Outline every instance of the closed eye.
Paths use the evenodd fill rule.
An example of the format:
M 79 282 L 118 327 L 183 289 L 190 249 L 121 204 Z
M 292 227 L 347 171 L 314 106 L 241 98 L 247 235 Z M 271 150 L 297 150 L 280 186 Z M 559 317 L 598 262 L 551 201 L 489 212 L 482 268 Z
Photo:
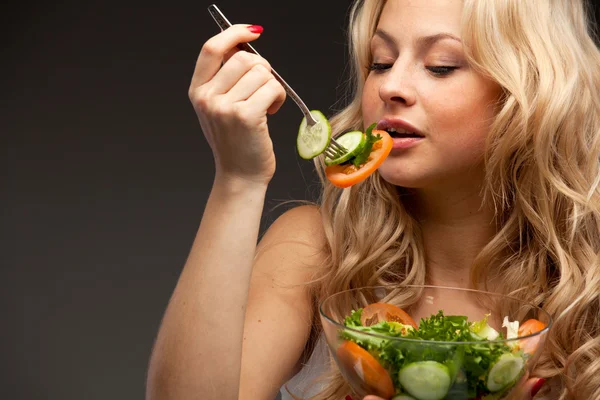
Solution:
M 374 63 L 369 66 L 369 71 L 381 71 L 386 70 L 392 67 L 392 64 L 376 63 Z
M 458 68 L 459 67 L 451 66 L 429 66 L 431 67 L 426 67 L 433 75 L 438 76 L 443 76 L 448 75 Z

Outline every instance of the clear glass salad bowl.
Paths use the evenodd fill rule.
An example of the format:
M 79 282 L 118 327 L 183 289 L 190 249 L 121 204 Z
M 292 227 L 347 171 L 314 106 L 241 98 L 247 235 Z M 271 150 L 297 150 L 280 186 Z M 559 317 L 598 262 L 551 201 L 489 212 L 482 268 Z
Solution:
M 521 379 L 526 379 L 537 360 L 552 322 L 549 314 L 540 308 L 515 298 L 484 291 L 425 285 L 396 285 L 359 288 L 340 292 L 325 299 L 320 305 L 320 317 L 327 342 L 339 369 L 359 400 L 370 393 L 386 399 L 401 400 L 479 399 L 494 400 L 507 397 Z

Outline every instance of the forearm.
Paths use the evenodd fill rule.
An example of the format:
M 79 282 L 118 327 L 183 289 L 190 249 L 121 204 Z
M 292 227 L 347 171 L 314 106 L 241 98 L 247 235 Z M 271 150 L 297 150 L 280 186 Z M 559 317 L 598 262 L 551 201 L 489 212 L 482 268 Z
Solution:
M 206 206 L 203 218 L 191 251 L 165 314 L 154 349 L 149 372 L 148 399 L 164 398 L 237 399 L 239 384 L 245 311 L 253 262 L 267 185 L 226 184 L 216 180 Z

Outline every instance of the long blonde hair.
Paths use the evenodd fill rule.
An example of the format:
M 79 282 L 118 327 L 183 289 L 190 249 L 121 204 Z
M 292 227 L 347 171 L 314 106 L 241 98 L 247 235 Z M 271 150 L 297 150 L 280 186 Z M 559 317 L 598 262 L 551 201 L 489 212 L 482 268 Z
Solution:
M 502 101 L 488 136 L 484 198 L 493 202 L 501 225 L 499 231 L 476 258 L 472 271 L 473 282 L 501 282 L 500 291 L 542 306 L 554 317 L 554 324 L 534 375 L 552 380 L 560 392 L 560 399 L 600 399 L 600 67 L 600 53 L 591 33 L 591 27 L 583 0 L 552 0 L 536 1 L 510 0 L 464 0 L 463 40 L 470 65 L 503 87 Z M 324 177 L 324 164 L 316 162 L 323 186 L 320 208 L 327 241 L 327 257 L 313 286 L 315 301 L 345 289 L 380 284 L 424 284 L 426 275 L 425 256 L 419 227 L 398 198 L 402 189 L 387 183 L 376 173 L 359 185 L 342 190 L 331 185 Z M 361 94 L 371 61 L 369 43 L 386 0 L 357 0 L 351 8 L 349 32 L 352 77 L 351 102 L 330 120 L 335 134 L 364 127 L 361 117 Z M 352 392 L 334 366 L 325 389 L 314 399 L 337 400 Z

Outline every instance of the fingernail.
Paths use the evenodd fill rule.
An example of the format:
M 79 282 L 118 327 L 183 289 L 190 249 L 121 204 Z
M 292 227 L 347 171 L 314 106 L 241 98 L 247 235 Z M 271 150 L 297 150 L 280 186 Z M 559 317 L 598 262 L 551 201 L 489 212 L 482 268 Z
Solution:
M 543 378 L 541 378 L 537 380 L 537 381 L 534 385 L 531 390 L 531 397 L 534 397 L 539 391 L 546 380 Z
M 256 33 L 259 34 L 263 32 L 263 27 L 259 25 L 251 25 L 247 27 L 252 33 Z
M 345 400 L 353 400 L 351 396 L 349 395 L 348 394 L 345 398 Z

